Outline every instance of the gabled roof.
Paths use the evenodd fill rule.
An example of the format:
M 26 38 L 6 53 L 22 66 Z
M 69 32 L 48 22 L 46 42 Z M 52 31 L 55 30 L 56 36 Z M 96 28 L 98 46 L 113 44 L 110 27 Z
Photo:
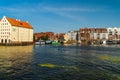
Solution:
M 6 18 L 12 26 L 16 26 L 26 28 L 33 29 L 31 25 L 27 22 L 22 21 L 11 18 Z

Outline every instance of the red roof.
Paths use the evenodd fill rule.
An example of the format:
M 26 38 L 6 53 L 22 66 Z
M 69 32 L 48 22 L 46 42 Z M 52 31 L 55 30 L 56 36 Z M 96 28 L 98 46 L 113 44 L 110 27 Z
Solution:
M 27 22 L 22 21 L 11 18 L 6 18 L 10 23 L 12 26 L 16 26 L 26 28 L 33 29 L 31 25 Z

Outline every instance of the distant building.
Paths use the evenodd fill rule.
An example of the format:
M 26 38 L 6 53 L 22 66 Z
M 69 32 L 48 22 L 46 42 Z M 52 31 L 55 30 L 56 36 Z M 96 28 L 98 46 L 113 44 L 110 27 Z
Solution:
M 108 36 L 107 29 L 105 28 L 94 28 L 92 33 L 93 33 L 92 37 L 93 35 L 93 39 L 100 40 L 108 40 Z
M 110 40 L 119 41 L 120 39 L 120 28 L 115 28 L 117 27 L 113 28 L 107 28 L 108 36 L 108 40 Z
M 41 32 L 39 33 L 34 33 L 35 42 L 36 41 L 37 41 L 44 37 L 48 38 L 49 40 L 53 40 L 54 38 L 54 32 Z
M 92 29 L 88 28 L 80 28 L 79 32 L 79 36 L 81 41 L 88 40 L 90 40 L 94 38 L 94 33 L 93 35 Z
M 58 42 L 56 41 L 63 42 L 64 42 L 65 39 L 64 38 L 65 33 L 57 33 L 56 35 L 55 33 L 54 40 L 54 41 Z
M 64 42 L 66 42 L 68 41 L 68 35 L 66 33 L 64 36 L 65 41 L 64 39 Z
M 78 39 L 78 31 L 76 30 L 72 31 L 68 31 L 67 33 L 68 37 L 68 40 L 72 40 L 77 41 Z
M 12 18 L 8 18 L 4 16 L 0 21 L 0 43 L 14 43 L 29 42 L 33 42 L 33 29 L 31 25 L 27 22 L 18 20 Z
M 93 40 L 100 41 L 106 41 L 108 39 L 108 35 L 107 30 L 106 28 L 81 28 L 79 31 L 79 36 L 81 41 L 95 41 Z

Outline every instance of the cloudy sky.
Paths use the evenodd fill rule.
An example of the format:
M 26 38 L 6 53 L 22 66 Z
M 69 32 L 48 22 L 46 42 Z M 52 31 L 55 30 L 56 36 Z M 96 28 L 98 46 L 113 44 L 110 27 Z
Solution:
M 22 20 L 27 21 L 33 26 L 34 30 L 34 32 L 41 32 L 52 31 L 56 33 L 66 32 L 70 30 L 78 30 L 79 28 L 86 27 L 120 27 L 120 0 L 0 0 L 0 18 L 4 17 L 2 16 L 6 16 L 8 17 Z

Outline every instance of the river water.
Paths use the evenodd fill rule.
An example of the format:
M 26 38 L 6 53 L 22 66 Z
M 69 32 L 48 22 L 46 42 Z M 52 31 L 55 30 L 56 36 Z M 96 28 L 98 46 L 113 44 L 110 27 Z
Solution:
M 69 46 L 53 46 L 49 45 L 45 46 L 36 45 L 34 46 L 0 46 L 0 80 L 120 80 L 120 46 L 76 46 L 73 45 Z

